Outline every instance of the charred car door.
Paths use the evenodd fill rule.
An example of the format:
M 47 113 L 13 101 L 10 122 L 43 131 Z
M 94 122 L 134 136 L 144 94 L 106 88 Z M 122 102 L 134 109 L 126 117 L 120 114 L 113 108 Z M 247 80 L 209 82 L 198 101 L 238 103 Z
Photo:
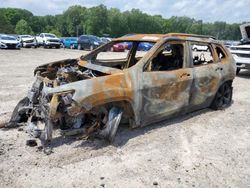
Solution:
M 190 111 L 202 108 L 208 107 L 211 103 L 216 93 L 219 86 L 221 80 L 221 76 L 223 69 L 222 64 L 217 60 L 215 52 L 213 47 L 211 44 L 207 43 L 190 42 L 189 44 L 190 46 L 189 50 L 190 48 L 191 61 L 193 62 L 194 80 L 192 88 L 192 94 L 190 100 Z M 207 49 L 205 50 L 194 51 L 193 49 L 192 45 L 197 45 L 203 47 L 200 49 Z
M 192 69 L 188 68 L 187 55 L 188 48 L 187 47 L 186 42 L 180 41 L 173 42 L 168 42 L 159 48 L 146 65 L 142 74 L 142 111 L 141 109 L 142 124 L 145 125 L 157 121 L 161 120 L 173 115 L 176 115 L 183 112 L 185 108 L 189 105 L 189 99 L 190 93 L 193 77 Z

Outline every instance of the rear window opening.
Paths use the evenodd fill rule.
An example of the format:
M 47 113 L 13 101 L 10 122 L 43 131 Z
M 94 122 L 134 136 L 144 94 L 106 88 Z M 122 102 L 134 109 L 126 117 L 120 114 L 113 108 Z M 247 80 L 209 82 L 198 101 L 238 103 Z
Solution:
M 193 43 L 191 45 L 192 53 L 193 65 L 196 66 L 200 66 L 210 64 L 215 62 L 213 57 L 212 50 L 211 46 L 207 44 Z

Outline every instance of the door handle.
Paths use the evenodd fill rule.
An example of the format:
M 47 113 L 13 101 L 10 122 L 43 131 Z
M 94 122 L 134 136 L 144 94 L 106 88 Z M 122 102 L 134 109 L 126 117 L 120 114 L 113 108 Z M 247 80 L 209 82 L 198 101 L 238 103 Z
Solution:
M 222 67 L 218 67 L 214 70 L 217 71 L 222 71 L 224 69 Z
M 184 73 L 180 76 L 181 78 L 185 76 L 185 77 L 189 77 L 191 75 L 188 73 Z

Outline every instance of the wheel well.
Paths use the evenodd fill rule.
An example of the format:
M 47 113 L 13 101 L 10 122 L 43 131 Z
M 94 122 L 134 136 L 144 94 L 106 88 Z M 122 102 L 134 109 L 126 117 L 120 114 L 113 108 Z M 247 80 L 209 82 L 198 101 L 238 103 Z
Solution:
M 224 82 L 223 83 L 223 84 L 226 83 L 230 85 L 232 87 L 233 80 L 228 80 Z
M 128 101 L 125 100 L 121 101 L 116 101 L 107 103 L 100 105 L 99 105 L 95 107 L 91 110 L 92 112 L 92 110 L 96 112 L 103 107 L 104 107 L 108 110 L 109 110 L 113 107 L 116 106 L 122 109 L 123 111 L 123 117 L 124 121 L 125 121 L 130 124 L 130 120 L 134 120 L 135 115 L 134 110 L 132 104 Z

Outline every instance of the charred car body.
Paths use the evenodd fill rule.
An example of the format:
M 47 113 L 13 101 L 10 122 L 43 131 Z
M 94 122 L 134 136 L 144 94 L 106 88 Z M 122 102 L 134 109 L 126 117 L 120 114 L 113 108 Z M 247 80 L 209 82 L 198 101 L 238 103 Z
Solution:
M 147 125 L 171 117 L 203 108 L 210 107 L 214 109 L 220 109 L 230 105 L 232 98 L 232 83 L 235 76 L 235 65 L 229 51 L 219 42 L 209 37 L 173 33 L 164 35 L 141 34 L 115 39 L 109 43 L 98 48 L 88 54 L 77 59 L 68 59 L 43 65 L 36 68 L 34 72 L 36 79 L 27 97 L 18 104 L 8 125 L 13 126 L 22 121 L 27 121 L 30 132 L 36 137 L 41 137 L 47 144 L 51 141 L 53 127 L 59 127 L 62 131 L 81 130 L 88 135 L 97 135 L 107 138 L 109 142 L 113 140 L 120 122 L 127 122 L 132 128 Z M 131 49 L 121 53 L 119 58 L 110 58 L 110 48 L 114 45 L 123 42 L 133 42 Z M 140 42 L 147 42 L 154 43 L 153 47 L 147 52 L 137 51 Z M 209 48 L 206 52 L 192 51 L 194 45 Z M 114 57 L 118 57 L 116 52 Z

